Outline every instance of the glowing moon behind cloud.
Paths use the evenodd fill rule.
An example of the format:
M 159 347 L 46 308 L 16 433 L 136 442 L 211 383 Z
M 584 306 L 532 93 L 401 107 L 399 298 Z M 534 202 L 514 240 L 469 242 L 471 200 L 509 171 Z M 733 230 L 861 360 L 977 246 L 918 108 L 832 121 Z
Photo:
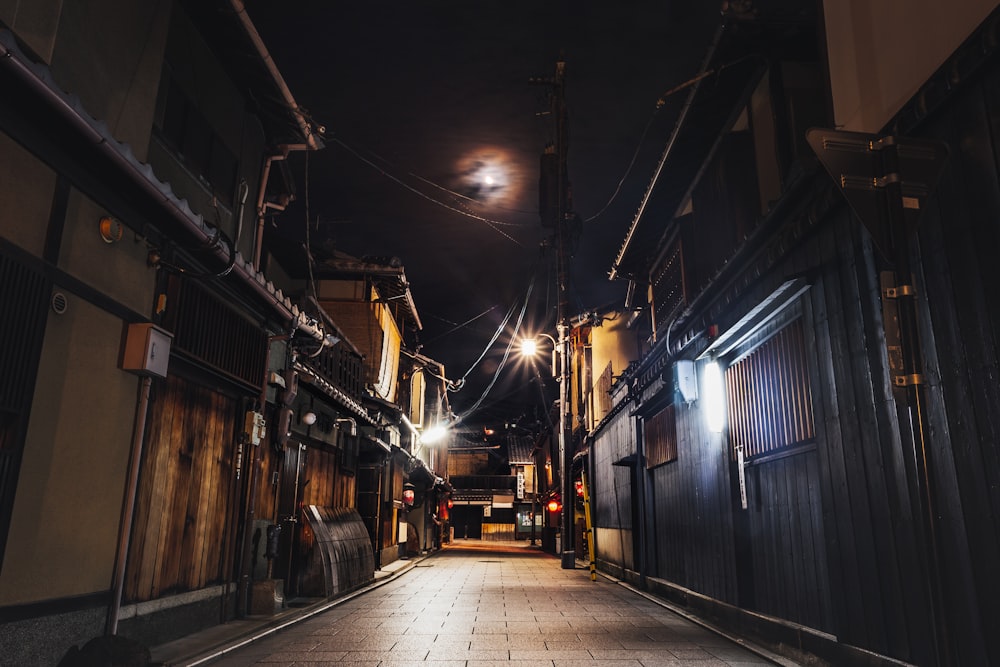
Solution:
M 515 204 L 523 189 L 523 168 L 515 162 L 511 153 L 505 149 L 493 147 L 477 147 L 458 158 L 454 164 L 452 190 L 483 205 L 510 207 Z

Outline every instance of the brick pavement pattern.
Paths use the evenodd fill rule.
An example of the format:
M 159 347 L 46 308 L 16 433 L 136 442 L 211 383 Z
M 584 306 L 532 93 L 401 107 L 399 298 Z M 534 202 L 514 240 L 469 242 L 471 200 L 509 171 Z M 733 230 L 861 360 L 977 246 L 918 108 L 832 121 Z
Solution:
M 224 655 L 210 664 L 230 667 L 249 665 L 309 666 L 350 664 L 389 667 L 432 664 L 436 667 L 551 666 L 593 665 L 647 667 L 694 665 L 701 667 L 740 667 L 776 664 L 755 653 L 602 576 L 591 582 L 588 569 L 563 570 L 559 559 L 530 549 L 479 544 L 448 548 L 421 561 L 401 577 L 288 628 Z

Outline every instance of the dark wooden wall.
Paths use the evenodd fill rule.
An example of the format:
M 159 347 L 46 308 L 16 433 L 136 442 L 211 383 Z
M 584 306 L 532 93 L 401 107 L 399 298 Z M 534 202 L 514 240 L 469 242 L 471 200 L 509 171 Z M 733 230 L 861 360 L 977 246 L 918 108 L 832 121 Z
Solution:
M 650 557 L 650 574 L 732 604 L 737 604 L 737 588 L 732 499 L 729 478 L 728 454 L 725 442 L 719 435 L 708 433 L 701 412 L 681 404 L 676 414 L 678 452 L 676 461 L 642 472 L 649 491 L 646 499 L 647 525 L 651 527 L 648 549 L 652 550 Z
M 949 623 L 950 640 L 960 664 L 1000 664 L 1000 637 L 996 631 L 1000 610 L 1000 465 L 1000 281 L 996 274 L 1000 234 L 1000 69 L 996 66 L 921 129 L 921 135 L 948 143 L 950 155 L 942 180 L 919 225 L 922 293 L 925 306 L 921 332 L 929 386 L 928 424 L 931 432 L 930 458 L 941 562 L 944 615 Z
M 935 110 L 902 134 L 946 141 L 951 155 L 918 225 L 914 259 L 920 344 L 925 366 L 922 413 L 911 410 L 904 390 L 895 386 L 888 361 L 881 276 L 890 267 L 826 174 L 806 170 L 805 202 L 780 209 L 769 241 L 756 253 L 730 261 L 714 301 L 701 301 L 674 336 L 694 343 L 683 354 L 695 355 L 708 323 L 724 331 L 790 277 L 804 277 L 810 288 L 800 297 L 815 428 L 814 441 L 784 457 L 754 462 L 747 470 L 748 509 L 740 508 L 735 466 L 728 461 L 726 439 L 704 431 L 699 405 L 677 405 L 678 460 L 651 469 L 630 496 L 644 499 L 649 552 L 646 573 L 722 601 L 831 633 L 842 643 L 915 664 L 1000 665 L 1000 371 L 1000 280 L 995 273 L 1000 245 L 1000 64 L 994 58 Z M 592 458 L 597 528 L 618 526 L 608 486 L 622 482 L 607 452 L 626 431 L 619 423 L 593 435 Z M 649 391 L 627 409 L 638 438 L 645 404 L 663 404 L 666 388 Z M 924 425 L 930 512 L 926 519 L 918 462 L 921 454 L 913 425 Z

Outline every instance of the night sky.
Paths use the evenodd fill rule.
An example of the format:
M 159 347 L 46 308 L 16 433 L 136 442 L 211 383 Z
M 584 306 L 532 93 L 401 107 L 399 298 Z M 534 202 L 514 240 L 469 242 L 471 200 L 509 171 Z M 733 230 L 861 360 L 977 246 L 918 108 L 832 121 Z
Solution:
M 545 0 L 389 2 L 359 2 L 250 0 L 247 9 L 298 102 L 326 132 L 326 149 L 307 155 L 296 152 L 290 162 L 297 185 L 297 200 L 278 221 L 276 232 L 301 239 L 309 214 L 311 246 L 333 248 L 355 256 L 400 257 L 425 329 L 409 342 L 422 345 L 421 352 L 444 363 L 450 380 L 468 376 L 466 387 L 450 396 L 453 410 L 460 414 L 478 401 L 504 353 L 511 335 L 501 335 L 478 364 L 473 367 L 508 312 L 514 311 L 506 330 L 511 330 L 530 286 L 524 328 L 554 332 L 555 282 L 550 253 L 540 248 L 551 233 L 538 222 L 539 153 L 555 137 L 547 86 L 529 83 L 533 77 L 551 77 L 561 56 L 566 62 L 566 94 L 570 126 L 569 171 L 575 212 L 586 222 L 573 256 L 571 312 L 622 304 L 626 283 L 606 278 L 684 100 L 684 93 L 673 95 L 658 111 L 657 100 L 667 91 L 696 75 L 719 19 L 719 2 L 550 2 Z M 519 402 L 540 402 L 538 390 L 524 386 L 528 375 L 513 362 L 477 411 L 485 415 Z

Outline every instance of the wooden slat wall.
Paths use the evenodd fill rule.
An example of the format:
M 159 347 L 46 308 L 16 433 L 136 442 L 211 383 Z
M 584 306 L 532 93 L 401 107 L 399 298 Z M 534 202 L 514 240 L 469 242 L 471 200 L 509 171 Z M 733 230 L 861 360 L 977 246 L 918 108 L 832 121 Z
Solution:
M 646 502 L 649 518 L 653 523 L 650 538 L 655 550 L 651 560 L 655 565 L 654 575 L 735 605 L 738 599 L 735 574 L 734 533 L 727 446 L 720 436 L 706 432 L 701 412 L 687 405 L 677 405 L 676 410 L 677 441 L 678 445 L 677 460 L 644 473 L 650 481 L 651 495 Z
M 338 452 L 323 448 L 310 447 L 307 451 L 305 469 L 303 473 L 303 486 L 300 495 L 304 505 L 316 505 L 326 507 L 354 507 L 355 476 L 341 474 Z
M 938 115 L 923 134 L 949 143 L 950 155 L 944 175 L 919 227 L 923 264 L 921 292 L 934 332 L 925 327 L 921 332 L 925 352 L 929 402 L 928 421 L 932 435 L 930 455 L 936 499 L 938 538 L 942 548 L 944 606 L 957 664 L 1000 664 L 1000 634 L 994 631 L 1000 612 L 1000 449 L 1000 295 L 995 269 L 1000 237 L 1000 73 L 995 65 L 991 73 L 959 97 L 945 114 Z
M 235 400 L 171 376 L 159 387 L 152 404 L 133 533 L 126 576 L 126 600 L 130 602 L 150 600 L 165 594 L 194 590 L 225 581 L 232 571 L 226 556 L 232 537 L 229 524 L 233 472 L 234 426 L 237 420 L 237 404 Z
M 806 450 L 791 456 L 755 465 L 746 470 L 748 505 L 746 513 L 750 529 L 754 592 L 754 610 L 828 632 L 835 628 L 828 584 L 826 551 L 824 545 L 822 505 L 819 483 L 818 458 L 815 450 Z

